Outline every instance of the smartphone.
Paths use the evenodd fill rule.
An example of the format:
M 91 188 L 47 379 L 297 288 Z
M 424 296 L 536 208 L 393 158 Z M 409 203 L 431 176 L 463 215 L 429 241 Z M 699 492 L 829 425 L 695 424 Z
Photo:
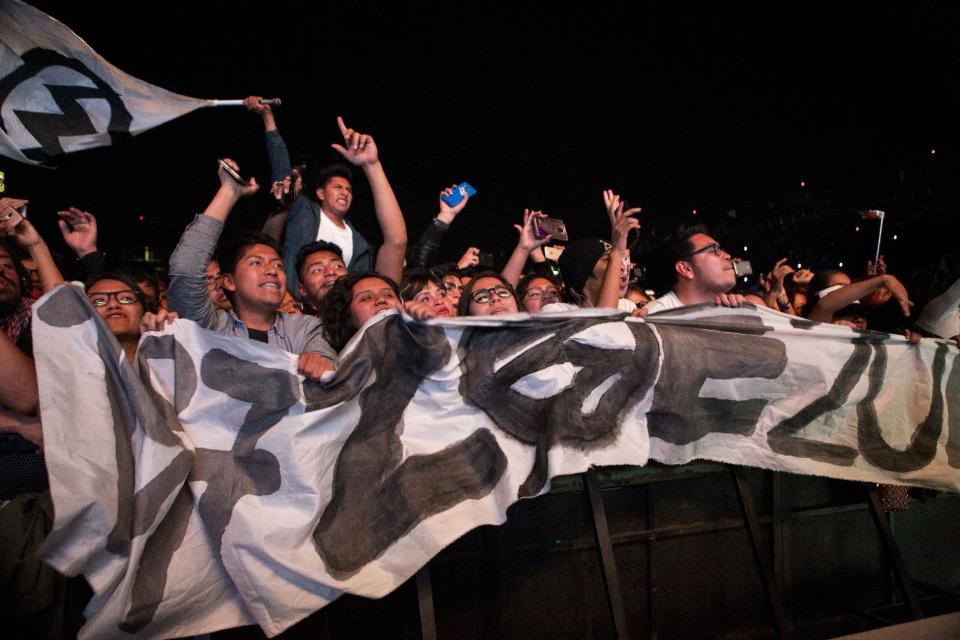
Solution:
M 546 217 L 533 217 L 534 234 L 537 239 L 541 239 L 545 237 L 549 234 L 552 236 L 552 240 L 563 241 L 568 241 L 569 239 L 564 222 L 562 220 Z
M 747 260 L 737 260 L 733 262 L 733 268 L 735 275 L 739 277 L 752 275 L 753 273 L 751 262 Z
M 463 182 L 453 188 L 451 194 L 441 196 L 441 199 L 447 204 L 452 207 L 456 206 L 462 201 L 464 194 L 469 197 L 473 197 L 477 192 L 477 190 L 467 182 Z
M 492 268 L 494 263 L 493 252 L 488 252 L 480 251 L 478 257 L 478 266 L 482 266 Z
M 223 168 L 226 173 L 238 183 L 242 185 L 246 185 L 247 181 L 243 179 L 241 175 L 223 160 L 218 158 L 219 165 Z

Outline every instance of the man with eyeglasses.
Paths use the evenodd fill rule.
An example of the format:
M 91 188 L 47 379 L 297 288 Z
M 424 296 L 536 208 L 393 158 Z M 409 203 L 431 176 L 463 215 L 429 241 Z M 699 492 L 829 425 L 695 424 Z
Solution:
M 721 306 L 738 307 L 745 301 L 742 295 L 727 293 L 736 286 L 736 276 L 732 258 L 708 232 L 702 225 L 685 225 L 680 227 L 668 240 L 663 249 L 666 253 L 664 267 L 671 264 L 674 281 L 673 290 L 644 306 L 650 314 L 683 306 L 712 302 Z

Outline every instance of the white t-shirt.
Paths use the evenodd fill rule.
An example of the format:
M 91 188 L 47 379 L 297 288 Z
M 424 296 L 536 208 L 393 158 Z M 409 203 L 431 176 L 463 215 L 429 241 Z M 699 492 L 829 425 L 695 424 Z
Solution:
M 559 313 L 581 309 L 576 304 L 557 302 L 544 305 L 541 309 L 541 313 Z M 625 298 L 618 299 L 618 311 L 630 313 L 637 308 L 635 303 Z
M 349 265 L 352 258 L 353 248 L 352 230 L 348 225 L 342 229 L 333 222 L 321 208 L 320 223 L 318 229 L 316 240 L 323 240 L 337 245 L 342 251 L 344 264 Z
M 646 304 L 644 308 L 648 310 L 648 315 L 667 310 L 684 306 L 677 296 L 672 290 L 666 294 Z

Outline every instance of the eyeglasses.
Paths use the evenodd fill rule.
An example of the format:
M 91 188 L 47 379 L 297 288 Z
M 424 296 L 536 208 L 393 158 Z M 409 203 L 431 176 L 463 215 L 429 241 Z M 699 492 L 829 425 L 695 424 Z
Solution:
M 139 299 L 133 291 L 127 290 L 122 291 L 102 292 L 91 294 L 88 297 L 91 303 L 95 307 L 103 307 L 107 305 L 111 297 L 115 297 L 118 303 L 122 305 L 127 305 L 139 303 Z
M 559 291 L 554 288 L 547 289 L 537 288 L 529 288 L 524 296 L 524 299 L 528 299 L 537 300 L 542 298 L 545 299 L 552 299 L 554 300 L 559 299 Z
M 443 288 L 446 292 L 451 293 L 455 291 L 462 293 L 464 289 L 464 285 L 459 285 L 451 282 L 443 283 Z
M 508 298 L 513 296 L 512 292 L 506 287 L 502 285 L 499 285 L 492 288 L 484 289 L 479 289 L 472 292 L 471 299 L 478 304 L 486 304 L 495 300 L 494 293 L 496 297 L 503 298 Z
M 695 255 L 701 254 L 712 251 L 716 256 L 720 256 L 725 252 L 718 243 L 712 243 L 705 246 L 686 255 L 684 259 L 689 258 Z

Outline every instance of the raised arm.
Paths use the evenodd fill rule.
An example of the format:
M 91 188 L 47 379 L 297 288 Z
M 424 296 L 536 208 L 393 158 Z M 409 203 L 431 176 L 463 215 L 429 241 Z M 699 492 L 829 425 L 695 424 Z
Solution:
M 375 271 L 399 281 L 402 277 L 403 263 L 407 242 L 406 226 L 401 209 L 379 159 L 378 150 L 374 140 L 369 134 L 362 134 L 346 126 L 341 116 L 336 119 L 344 140 L 344 145 L 333 143 L 332 147 L 336 150 L 349 162 L 361 168 L 366 176 L 371 188 L 375 211 L 383 237 L 383 243 L 377 253 Z
M 225 223 L 233 207 L 240 198 L 253 194 L 259 189 L 253 177 L 243 186 L 231 178 L 221 166 L 218 172 L 220 187 L 202 214 L 196 216 L 193 222 L 187 227 L 171 257 L 169 266 L 170 282 L 168 293 L 168 307 L 181 317 L 195 321 L 205 328 L 214 328 L 216 320 L 216 310 L 209 297 L 206 275 L 206 267 L 213 254 Z M 238 166 L 232 160 L 225 160 L 236 170 Z
M 21 247 L 27 251 L 36 264 L 40 278 L 42 290 L 46 293 L 64 282 L 63 278 L 51 255 L 48 246 L 30 222 L 20 214 L 19 210 L 28 201 L 11 198 L 1 198 L 0 203 L 0 219 L 2 223 L 0 230 L 0 235 L 10 237 Z
M 620 279 L 624 269 L 623 264 L 629 257 L 629 250 L 627 246 L 628 237 L 631 230 L 640 228 L 640 222 L 633 216 L 640 212 L 641 208 L 634 208 L 624 211 L 624 204 L 617 195 L 608 190 L 603 192 L 608 217 L 612 225 L 611 240 L 612 247 L 597 301 L 595 306 L 602 308 L 618 308 L 620 293 Z
M 834 313 L 847 306 L 863 298 L 879 288 L 884 287 L 888 288 L 896 299 L 905 317 L 910 317 L 910 301 L 905 287 L 893 275 L 885 274 L 872 277 L 842 287 L 826 295 L 815 306 L 807 318 L 820 322 L 832 322 Z
M 917 324 L 925 330 L 938 333 L 934 330 L 939 328 L 946 317 L 955 314 L 960 301 L 960 279 L 957 279 L 946 291 L 928 302 L 918 319 Z M 939 337 L 948 339 L 956 336 L 944 336 Z M 949 332 L 953 330 L 954 326 L 950 325 L 943 326 L 950 326 Z
M 429 225 L 415 245 L 413 245 L 407 253 L 407 268 L 418 268 L 425 269 L 432 265 L 433 260 L 450 225 L 467 204 L 469 197 L 463 189 L 460 190 L 462 197 L 459 203 L 454 206 L 449 205 L 443 198 L 449 196 L 457 186 L 453 185 L 446 189 L 442 190 L 439 197 L 439 212 L 431 221 Z
M 66 210 L 58 211 L 59 225 L 64 241 L 77 257 L 78 280 L 86 281 L 96 277 L 105 270 L 106 254 L 98 249 L 97 243 L 98 235 L 96 217 L 89 213 L 72 206 Z
M 534 230 L 534 219 L 546 217 L 543 212 L 524 209 L 523 225 L 513 225 L 518 230 L 519 234 L 518 242 L 507 263 L 501 273 L 502 277 L 515 288 L 523 274 L 524 268 L 531 252 L 547 243 L 552 239 L 550 233 L 541 239 L 536 238 Z

